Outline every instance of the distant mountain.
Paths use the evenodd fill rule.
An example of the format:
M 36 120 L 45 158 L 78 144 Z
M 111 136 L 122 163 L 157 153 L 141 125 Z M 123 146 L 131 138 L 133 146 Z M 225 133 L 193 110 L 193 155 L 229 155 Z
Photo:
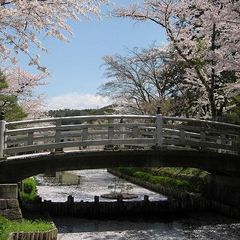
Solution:
M 98 115 L 111 114 L 114 112 L 114 105 L 110 105 L 97 109 L 85 109 L 81 110 L 75 109 L 65 109 L 53 110 L 49 110 L 48 114 L 52 117 L 61 117 L 78 116 L 94 115 Z

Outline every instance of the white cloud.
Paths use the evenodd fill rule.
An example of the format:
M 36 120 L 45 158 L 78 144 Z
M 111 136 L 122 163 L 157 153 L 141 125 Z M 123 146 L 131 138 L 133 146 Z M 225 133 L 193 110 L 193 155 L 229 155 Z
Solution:
M 107 97 L 91 94 L 83 94 L 75 92 L 71 93 L 70 93 L 58 96 L 55 96 L 47 99 L 47 105 L 48 109 L 56 110 L 57 109 L 85 109 L 100 108 L 108 105 L 111 104 L 111 100 Z

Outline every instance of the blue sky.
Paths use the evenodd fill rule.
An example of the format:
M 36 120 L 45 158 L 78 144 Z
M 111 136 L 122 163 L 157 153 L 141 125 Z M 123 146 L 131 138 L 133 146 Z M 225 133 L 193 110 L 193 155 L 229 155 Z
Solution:
M 43 41 L 44 46 L 48 48 L 49 54 L 42 54 L 40 59 L 42 64 L 48 67 L 51 74 L 47 85 L 41 88 L 41 90 L 47 94 L 46 102 L 49 108 L 79 108 L 77 109 L 100 107 L 108 103 L 108 99 L 94 96 L 98 87 L 107 79 L 104 79 L 104 70 L 102 57 L 106 55 L 121 54 L 126 54 L 128 49 L 136 47 L 149 47 L 152 43 L 163 44 L 166 40 L 163 30 L 158 26 L 152 23 L 131 21 L 130 19 L 115 18 L 111 18 L 106 15 L 101 20 L 94 18 L 91 20 L 84 20 L 77 22 L 71 24 L 75 35 L 71 38 L 69 43 L 65 43 L 54 39 L 48 39 Z M 133 1 L 126 0 L 116 1 L 120 5 L 127 5 Z

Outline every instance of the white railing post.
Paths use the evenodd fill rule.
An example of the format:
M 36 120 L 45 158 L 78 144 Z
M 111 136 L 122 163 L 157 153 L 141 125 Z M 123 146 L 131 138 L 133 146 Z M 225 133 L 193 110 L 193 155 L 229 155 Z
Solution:
M 61 129 L 62 121 L 61 119 L 57 119 L 55 123 L 56 128 L 55 133 L 55 143 L 60 143 L 61 141 Z M 63 149 L 61 148 L 56 148 L 55 151 L 55 153 L 59 153 L 63 152 Z
M 108 129 L 108 139 L 110 140 L 114 138 L 114 127 L 113 126 L 109 126 Z
M 201 150 L 205 150 L 207 145 L 206 144 L 206 135 L 205 131 L 201 131 L 200 134 L 200 144 Z
M 108 127 L 108 140 L 110 140 L 114 139 L 114 127 L 113 125 L 114 121 L 113 119 L 109 119 L 108 122 L 109 126 Z M 114 146 L 111 144 L 107 144 L 109 145 L 105 146 L 105 149 L 113 149 Z
M 5 124 L 6 124 L 5 120 L 0 120 L 0 159 L 4 158 L 4 149 L 5 143 L 4 139 L 5 141 L 5 135 L 4 137 L 5 133 Z
M 156 147 L 161 147 L 163 144 L 163 116 L 161 114 L 157 114 L 156 117 L 156 136 L 155 134 L 156 138 L 155 136 L 156 140 Z
M 83 129 L 82 132 L 82 142 L 89 140 L 88 139 L 88 128 L 87 127 Z M 87 147 L 87 145 L 83 145 L 83 149 L 86 149 Z
M 183 145 L 185 145 L 186 136 L 185 131 L 184 129 L 180 129 L 180 143 Z
M 60 142 L 61 138 L 61 128 L 60 130 L 61 124 L 61 119 L 57 119 L 55 123 L 56 128 L 55 133 L 55 141 L 56 143 Z
M 35 132 L 32 131 L 28 132 L 28 143 L 27 141 L 28 145 L 33 145 L 33 137 L 34 133 Z
M 139 130 L 138 126 L 134 126 L 132 130 L 133 134 L 133 138 L 138 138 L 139 134 Z

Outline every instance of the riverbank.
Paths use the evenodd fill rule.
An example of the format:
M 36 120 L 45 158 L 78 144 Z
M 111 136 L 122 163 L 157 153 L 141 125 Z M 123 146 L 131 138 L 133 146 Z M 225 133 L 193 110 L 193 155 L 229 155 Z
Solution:
M 184 184 L 187 187 L 178 186 L 176 183 L 172 184 L 167 184 L 165 181 L 165 184 L 155 183 L 143 178 L 140 174 L 132 174 L 135 172 L 130 170 L 131 171 L 125 170 L 128 168 L 118 168 L 114 169 L 108 169 L 108 172 L 116 176 L 143 187 L 161 194 L 168 196 L 168 200 L 172 201 L 174 199 L 187 205 L 189 204 L 194 206 L 201 202 L 201 209 L 203 210 L 216 212 L 227 216 L 236 218 L 240 220 L 240 209 L 227 205 L 221 203 L 213 200 L 210 200 L 204 196 L 204 191 L 207 186 L 204 181 L 200 181 L 200 183 L 195 189 L 197 190 L 202 189 L 202 192 L 187 192 L 188 186 Z M 134 171 L 137 172 L 137 170 Z
M 56 240 L 57 238 L 57 230 L 54 224 L 45 220 L 39 219 L 35 220 L 25 219 L 21 221 L 17 221 L 9 220 L 1 216 L 0 217 L 0 240 L 13 240 L 17 239 L 22 240 L 22 239 L 27 240 L 33 240 L 31 239 L 38 240 L 42 239 L 47 240 Z
M 1 240 L 57 240 L 57 230 L 54 224 L 50 219 L 48 215 L 41 212 L 39 213 L 25 212 L 21 205 L 25 202 L 34 202 L 37 196 L 36 183 L 35 178 L 29 178 L 24 180 L 19 184 L 20 188 L 18 193 L 18 188 L 17 184 L 8 184 L 2 185 L 0 190 L 2 199 L 0 199 L 0 239 Z M 20 196 L 20 198 L 17 197 Z
M 61 212 L 67 212 L 67 209 L 70 204 L 66 203 L 67 198 L 70 194 L 74 199 L 74 203 L 71 211 L 75 211 L 74 208 L 80 208 L 87 209 L 86 214 L 91 211 L 91 204 L 94 204 L 94 196 L 99 196 L 113 191 L 112 187 L 119 181 L 120 185 L 131 186 L 130 193 L 137 194 L 138 198 L 133 201 L 144 201 L 144 195 L 149 195 L 149 201 L 163 201 L 168 200 L 173 202 L 177 202 L 181 209 L 187 209 L 188 206 L 196 206 L 192 208 L 192 212 L 200 210 L 213 211 L 222 213 L 228 216 L 236 217 L 240 217 L 240 210 L 221 204 L 218 202 L 211 201 L 204 198 L 197 192 L 194 193 L 188 192 L 175 191 L 173 185 L 167 189 L 167 187 L 159 187 L 158 191 L 165 194 L 169 198 L 157 193 L 157 189 L 152 186 L 155 184 L 149 183 L 146 187 L 145 182 L 141 182 L 139 181 L 132 185 L 133 179 L 127 178 L 130 181 L 121 180 L 109 173 L 104 169 L 99 170 L 86 170 L 74 171 L 76 175 L 81 175 L 82 180 L 79 186 L 61 186 L 55 183 L 51 178 L 47 178 L 40 176 L 37 177 L 40 184 L 38 187 L 38 192 L 44 202 L 52 201 L 51 205 L 58 208 Z M 100 197 L 98 202 L 111 202 L 117 200 L 104 199 Z M 98 217 L 98 210 L 94 210 Z M 106 204 L 106 209 L 111 206 Z M 201 207 L 197 207 L 199 203 L 201 203 Z M 141 184 L 145 188 L 140 187 Z M 154 191 L 147 190 L 147 188 L 152 190 Z M 120 177 L 124 177 L 122 174 Z M 73 213 L 77 215 L 79 213 Z
M 38 191 L 42 199 L 39 199 L 38 204 L 25 206 L 38 211 L 48 211 L 53 216 L 72 216 L 79 217 L 102 218 L 114 218 L 135 216 L 140 217 L 145 216 L 149 218 L 156 216 L 165 220 L 165 216 L 175 215 L 175 216 L 194 211 L 196 212 L 200 210 L 203 211 L 208 208 L 201 199 L 193 201 L 192 198 L 195 198 L 199 196 L 188 196 L 188 201 L 177 201 L 173 199 L 170 201 L 164 196 L 151 191 L 121 179 L 116 178 L 114 175 L 108 173 L 107 170 L 81 170 L 74 173 L 81 175 L 82 180 L 79 186 L 59 186 L 50 178 L 46 178 L 42 176 L 38 176 L 38 182 L 42 184 L 38 187 Z M 112 199 L 106 199 L 100 196 L 115 191 L 118 192 L 124 192 L 124 191 L 137 196 L 137 198 L 129 200 L 120 199 L 116 200 Z M 46 185 L 44 186 L 44 180 Z
M 159 176 L 155 176 L 149 173 L 140 170 L 140 169 L 127 168 L 123 168 L 119 168 L 111 169 L 107 169 L 108 172 L 116 176 L 143 187 L 158 193 L 168 196 L 168 199 L 173 199 L 171 198 L 182 200 L 186 200 L 193 196 L 196 198 L 200 198 L 201 197 L 201 193 L 197 192 L 193 193 L 194 192 L 190 192 L 191 188 L 190 183 L 185 180 L 174 179 L 166 176 L 165 177 Z
M 135 200 L 143 200 L 144 195 L 148 195 L 150 201 L 166 200 L 167 198 L 161 194 L 156 193 L 121 179 L 116 178 L 114 175 L 108 173 L 106 169 L 94 169 L 90 170 L 84 170 L 74 171 L 73 173 L 77 175 L 81 176 L 81 181 L 79 185 L 67 186 L 63 186 L 55 182 L 52 177 L 46 177 L 42 175 L 36 176 L 38 184 L 37 188 L 39 196 L 44 200 L 50 200 L 53 202 L 65 202 L 70 194 L 73 196 L 76 202 L 84 201 L 88 201 L 90 202 L 94 201 L 94 196 L 100 196 L 109 193 L 114 190 L 114 184 L 121 185 L 132 188 L 129 192 L 138 195 L 138 198 Z M 100 197 L 100 201 L 104 201 L 109 202 L 114 200 L 109 199 L 105 199 Z
M 239 220 L 227 217 L 211 212 L 192 212 L 185 217 L 183 216 L 176 219 L 175 214 L 173 219 L 161 219 L 156 218 L 143 220 L 141 217 L 133 218 L 128 217 L 119 221 L 119 219 L 105 219 L 101 220 L 65 217 L 52 217 L 59 231 L 58 238 L 62 240 L 76 240 L 83 239 L 100 240 L 109 239 L 120 240 L 124 239 L 139 240 L 153 239 L 170 240 L 208 239 L 221 240 L 234 240 L 239 239 L 240 233 L 240 227 Z M 100 195 L 109 191 L 108 186 L 120 181 L 125 184 L 129 184 L 134 187 L 129 192 L 138 194 L 140 201 L 144 200 L 144 195 L 149 195 L 149 201 L 163 200 L 162 201 L 168 200 L 163 196 L 146 189 L 117 178 L 103 169 L 97 170 L 84 170 L 76 171 L 77 174 L 82 176 L 82 180 L 79 186 L 61 186 L 52 182 L 51 178 L 39 178 L 41 184 L 38 192 L 44 200 L 52 200 L 52 202 L 66 202 L 68 194 L 74 196 L 74 202 L 89 201 L 89 205 L 94 199 L 94 195 Z M 105 200 L 100 198 L 100 201 L 107 201 Z

